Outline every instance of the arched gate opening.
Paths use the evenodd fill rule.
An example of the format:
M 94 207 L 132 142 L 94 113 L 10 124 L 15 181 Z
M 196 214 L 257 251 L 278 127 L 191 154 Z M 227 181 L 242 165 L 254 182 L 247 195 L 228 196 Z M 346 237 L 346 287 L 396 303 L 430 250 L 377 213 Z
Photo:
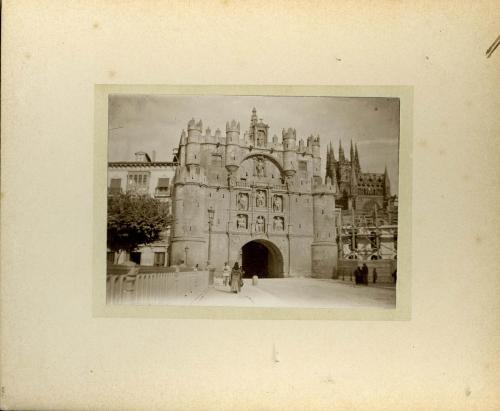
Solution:
M 245 272 L 244 278 L 250 278 L 254 275 L 256 275 L 260 278 L 280 278 L 284 276 L 283 259 L 281 252 L 277 246 L 268 240 L 254 240 L 245 244 L 242 248 L 242 265 Z

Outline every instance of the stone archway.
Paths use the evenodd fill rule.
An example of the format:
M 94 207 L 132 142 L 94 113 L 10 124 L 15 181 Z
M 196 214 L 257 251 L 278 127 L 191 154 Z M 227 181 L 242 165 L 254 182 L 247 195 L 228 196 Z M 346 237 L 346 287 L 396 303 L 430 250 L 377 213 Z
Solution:
M 260 278 L 280 278 L 284 277 L 283 257 L 281 252 L 277 246 L 268 240 L 259 239 L 245 243 L 242 248 L 242 265 L 245 272 L 245 278 L 250 278 L 254 275 L 256 275 Z

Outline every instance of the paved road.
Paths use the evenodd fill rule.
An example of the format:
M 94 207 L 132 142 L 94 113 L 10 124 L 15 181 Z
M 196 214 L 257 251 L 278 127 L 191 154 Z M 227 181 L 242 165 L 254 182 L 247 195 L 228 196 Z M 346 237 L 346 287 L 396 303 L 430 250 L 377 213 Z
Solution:
M 224 287 L 218 282 L 195 300 L 191 305 L 270 307 L 305 307 L 322 308 L 345 307 L 368 307 L 395 308 L 396 294 L 394 287 L 377 287 L 355 286 L 351 283 L 334 280 L 327 280 L 307 278 L 287 278 L 283 279 L 259 279 L 257 286 L 252 285 L 251 279 L 244 279 L 245 284 L 239 294 L 231 293 L 228 287 Z

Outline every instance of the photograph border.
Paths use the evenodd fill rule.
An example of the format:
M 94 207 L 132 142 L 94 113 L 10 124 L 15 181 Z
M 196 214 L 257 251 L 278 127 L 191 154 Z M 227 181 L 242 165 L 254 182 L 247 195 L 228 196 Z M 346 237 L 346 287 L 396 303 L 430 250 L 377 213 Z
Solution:
M 253 320 L 411 320 L 411 286 L 412 262 L 411 255 L 412 211 L 411 207 L 412 185 L 413 86 L 333 86 L 257 85 L 119 85 L 95 84 L 95 117 L 93 195 L 93 285 L 93 317 L 132 317 L 151 318 Z M 130 305 L 106 305 L 106 234 L 107 202 L 108 134 L 108 98 L 110 94 L 179 95 L 213 95 L 295 97 L 383 97 L 400 99 L 399 179 L 398 202 L 398 280 L 396 286 L 396 308 L 355 307 L 337 308 L 307 308 L 210 306 Z

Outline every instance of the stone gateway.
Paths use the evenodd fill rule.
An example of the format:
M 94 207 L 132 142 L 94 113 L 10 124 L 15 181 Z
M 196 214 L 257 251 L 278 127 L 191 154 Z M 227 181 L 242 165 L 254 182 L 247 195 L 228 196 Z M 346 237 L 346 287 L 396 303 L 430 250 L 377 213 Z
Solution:
M 233 120 L 227 123 L 224 136 L 218 128 L 213 135 L 209 129 L 202 135 L 202 122 L 192 119 L 182 133 L 177 154 L 178 166 L 176 170 L 172 200 L 173 225 L 171 232 L 170 264 L 177 264 L 186 259 L 190 265 L 209 263 L 221 273 L 226 261 L 231 267 L 236 261 L 243 266 L 246 277 L 285 277 L 308 276 L 323 278 L 331 278 L 337 264 L 338 249 L 336 240 L 335 201 L 337 186 L 330 176 L 321 178 L 320 136 L 309 136 L 306 142 L 297 140 L 296 131 L 291 128 L 282 131 L 282 139 L 268 136 L 269 126 L 258 119 L 255 107 L 252 112 L 249 129 L 241 134 L 240 123 Z M 209 209 L 214 210 L 212 221 L 209 225 Z

